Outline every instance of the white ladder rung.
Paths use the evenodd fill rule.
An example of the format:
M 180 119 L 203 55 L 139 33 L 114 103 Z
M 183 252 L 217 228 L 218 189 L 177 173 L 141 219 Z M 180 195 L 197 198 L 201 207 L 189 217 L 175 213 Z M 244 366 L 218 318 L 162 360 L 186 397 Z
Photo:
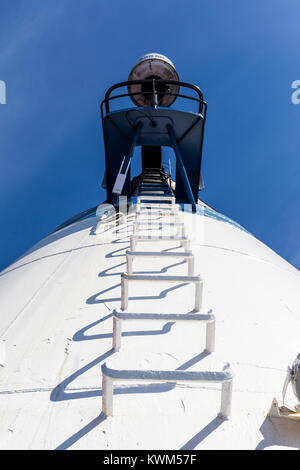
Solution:
M 161 210 L 176 211 L 180 212 L 181 210 L 180 206 L 177 204 L 171 205 L 173 204 L 164 204 L 146 203 L 140 203 L 136 205 L 136 210 L 142 210 L 146 212 L 148 209 L 148 211 L 151 210 L 155 211 L 156 210 Z
M 170 205 L 175 205 L 175 197 L 173 196 L 155 195 L 148 196 L 146 195 L 141 195 L 137 196 L 137 202 L 138 204 L 142 202 L 143 201 L 147 201 L 151 200 L 155 201 L 159 200 L 159 201 L 163 200 L 164 201 L 168 201 L 172 204 Z
M 178 228 L 181 233 L 181 236 L 184 237 L 185 235 L 185 224 L 181 222 L 158 222 L 145 219 L 146 220 L 134 221 L 133 228 L 133 233 L 136 234 L 139 228 L 145 226 L 143 227 L 154 228 L 162 228 L 166 227 L 171 228 L 171 227 Z
M 160 258 L 181 259 L 185 259 L 188 264 L 188 275 L 193 277 L 194 273 L 194 256 L 192 252 L 160 252 L 138 251 L 134 251 L 126 250 L 127 273 L 132 275 L 133 266 L 133 262 L 134 258 Z
M 164 236 L 160 235 L 154 236 L 148 235 L 150 236 L 144 235 L 131 235 L 130 238 L 130 247 L 132 251 L 135 251 L 136 244 L 139 242 L 147 242 L 176 241 L 180 242 L 182 247 L 185 247 L 185 251 L 189 251 L 190 244 L 190 240 L 186 237 L 182 237 L 174 235 L 175 236 Z
M 135 214 L 136 214 L 136 218 L 143 216 L 157 216 L 176 217 L 179 219 L 183 218 L 182 217 L 182 212 L 177 210 L 177 211 L 170 210 L 166 211 L 164 209 L 160 209 L 154 210 L 149 209 L 148 211 L 144 210 L 143 211 L 137 210 Z
M 202 279 L 200 275 L 188 276 L 162 275 L 136 274 L 121 273 L 121 309 L 125 311 L 128 307 L 128 283 L 133 281 L 146 282 L 160 282 L 176 283 L 195 284 L 195 300 L 194 311 L 201 311 L 202 301 L 202 293 L 203 283 Z
M 141 382 L 139 381 L 158 382 L 192 383 L 196 382 L 205 383 L 222 383 L 221 396 L 221 407 L 218 416 L 223 419 L 229 419 L 231 410 L 233 374 L 230 369 L 228 363 L 223 369 L 223 371 L 200 371 L 178 370 L 122 370 L 112 368 L 108 363 L 104 363 L 101 367 L 103 380 L 102 385 L 102 411 L 107 416 L 113 416 L 113 403 L 114 381 Z
M 183 314 L 153 313 L 139 313 L 124 311 L 116 308 L 113 312 L 113 343 L 112 345 L 115 352 L 119 351 L 121 347 L 122 325 L 122 321 L 131 320 L 149 320 L 170 321 L 175 322 L 179 321 L 192 322 L 200 322 L 206 324 L 206 345 L 205 352 L 212 353 L 215 349 L 215 317 L 212 313 L 205 314 L 201 314 L 198 312 L 187 313 Z
M 160 196 L 166 197 L 164 196 L 172 197 L 169 188 L 167 188 L 148 186 L 150 187 L 145 188 L 141 188 L 140 187 L 138 196 L 157 196 L 155 195 Z
M 156 222 L 164 222 L 168 221 L 168 223 L 172 222 L 179 223 L 183 223 L 183 219 L 182 214 L 181 212 L 173 212 L 169 211 L 155 212 L 146 212 L 142 211 L 144 212 L 136 212 L 135 221 L 135 222 L 139 222 L 141 220 L 147 220 L 151 223 Z M 143 218 L 145 219 L 140 219 Z

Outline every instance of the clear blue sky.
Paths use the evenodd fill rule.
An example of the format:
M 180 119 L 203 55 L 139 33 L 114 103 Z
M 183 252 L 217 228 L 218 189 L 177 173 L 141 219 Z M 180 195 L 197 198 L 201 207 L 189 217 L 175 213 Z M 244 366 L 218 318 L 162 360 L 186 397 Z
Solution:
M 0 215 L 1 225 L 0 268 L 4 268 L 27 249 L 71 216 L 103 201 L 106 195 L 100 187 L 104 166 L 104 151 L 99 115 L 99 103 L 108 87 L 114 83 L 126 79 L 131 68 L 140 56 L 149 52 L 161 52 L 174 62 L 182 80 L 199 84 L 209 104 L 203 158 L 203 172 L 206 188 L 200 195 L 209 204 L 235 220 L 293 264 L 300 268 L 300 189 L 300 106 L 291 103 L 291 83 L 300 78 L 299 57 L 300 31 L 300 2 L 296 0 L 156 0 L 146 1 L 100 0 L 2 0 L 0 10 L 0 78 L 7 84 L 7 105 L 0 105 Z

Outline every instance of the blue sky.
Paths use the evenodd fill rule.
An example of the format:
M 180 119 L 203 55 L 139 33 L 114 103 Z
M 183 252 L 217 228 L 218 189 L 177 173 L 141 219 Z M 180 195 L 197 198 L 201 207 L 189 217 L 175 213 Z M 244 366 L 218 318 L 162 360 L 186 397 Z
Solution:
M 7 88 L 7 104 L 0 106 L 0 210 L 1 224 L 0 269 L 4 268 L 27 249 L 71 216 L 103 201 L 106 195 L 100 186 L 104 168 L 104 150 L 99 113 L 99 104 L 107 88 L 113 83 L 127 79 L 128 73 L 139 57 L 148 52 L 159 52 L 168 56 L 174 63 L 182 80 L 199 85 L 209 105 L 203 156 L 203 174 L 206 187 L 201 196 L 206 202 L 236 221 L 296 266 L 300 268 L 300 188 L 300 106 L 291 103 L 292 81 L 299 79 L 300 5 L 299 0 L 154 0 L 150 2 L 113 0 L 56 0 L 38 1 L 2 0 L 0 22 L 0 79 L 5 81 Z

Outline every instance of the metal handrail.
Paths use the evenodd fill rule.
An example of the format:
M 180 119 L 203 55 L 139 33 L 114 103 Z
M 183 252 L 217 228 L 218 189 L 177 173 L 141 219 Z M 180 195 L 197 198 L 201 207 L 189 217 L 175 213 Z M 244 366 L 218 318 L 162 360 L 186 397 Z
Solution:
M 204 100 L 203 94 L 201 90 L 198 86 L 184 82 L 171 80 L 149 79 L 145 80 L 138 80 L 126 81 L 118 83 L 113 85 L 106 91 L 104 100 L 101 102 L 100 106 L 102 122 L 104 118 L 104 112 L 103 108 L 105 104 L 105 114 L 108 114 L 110 111 L 110 106 L 109 108 L 110 101 L 120 98 L 133 96 L 140 95 L 152 95 L 153 98 L 151 102 L 156 103 L 156 96 L 163 95 L 167 95 L 174 96 L 198 102 L 199 103 L 198 112 L 199 114 L 203 115 L 204 121 L 206 118 L 207 104 Z M 176 85 L 177 86 L 191 89 L 196 92 L 198 96 L 197 98 L 179 93 L 174 93 L 167 91 L 166 92 L 157 90 L 156 84 Z M 114 96 L 110 96 L 113 91 L 119 88 L 131 85 L 139 85 L 148 84 L 153 83 L 152 91 L 145 91 L 130 93 L 124 93 Z M 155 105 L 152 106 L 155 108 Z

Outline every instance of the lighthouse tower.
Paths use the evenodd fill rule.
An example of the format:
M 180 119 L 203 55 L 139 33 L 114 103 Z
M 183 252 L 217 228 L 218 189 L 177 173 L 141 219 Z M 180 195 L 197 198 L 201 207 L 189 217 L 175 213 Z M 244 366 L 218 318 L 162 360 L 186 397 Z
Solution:
M 299 359 L 286 372 L 298 353 L 300 324 L 299 272 L 237 223 L 213 209 L 199 199 L 199 190 L 203 188 L 201 165 L 207 106 L 202 91 L 195 85 L 181 81 L 173 63 L 162 54 L 147 54 L 141 58 L 131 71 L 128 80 L 110 87 L 100 105 L 105 149 L 105 174 L 102 182 L 108 194 L 105 202 L 74 217 L 36 245 L 0 274 L 0 449 L 236 449 L 299 448 L 300 439 L 299 386 Z M 175 165 L 164 165 L 162 156 L 165 146 L 173 150 Z M 138 162 L 141 172 L 133 177 L 132 168 Z

